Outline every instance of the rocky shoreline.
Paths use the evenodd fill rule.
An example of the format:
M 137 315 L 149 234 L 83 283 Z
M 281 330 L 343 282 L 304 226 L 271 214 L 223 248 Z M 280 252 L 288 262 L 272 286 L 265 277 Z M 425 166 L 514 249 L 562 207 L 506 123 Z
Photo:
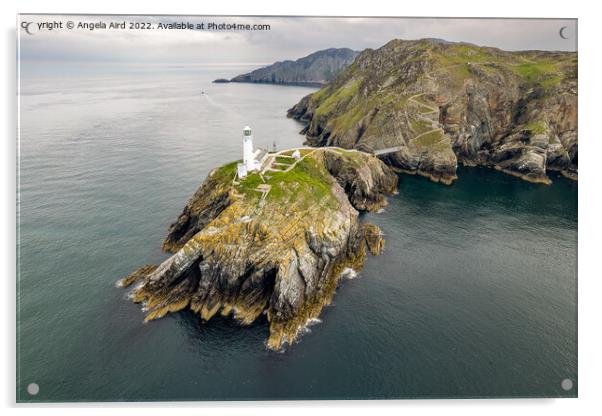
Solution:
M 317 317 L 324 306 L 331 302 L 341 275 L 348 269 L 361 270 L 367 253 L 378 255 L 385 244 L 380 229 L 372 224 L 362 224 L 359 219 L 359 212 L 379 210 L 387 204 L 385 196 L 394 192 L 397 185 L 397 175 L 378 158 L 361 152 L 327 148 L 323 149 L 301 149 L 302 157 L 288 171 L 255 173 L 241 180 L 236 178 L 236 162 L 226 165 L 212 171 L 171 226 L 162 248 L 174 254 L 160 265 L 145 265 L 120 281 L 119 286 L 133 286 L 130 299 L 143 305 L 147 321 L 160 318 L 166 314 L 188 308 L 207 320 L 218 314 L 232 317 L 243 325 L 249 324 L 263 314 L 267 316 L 270 329 L 267 347 L 277 350 L 295 341 L 299 331 L 309 320 Z M 269 156 L 283 160 L 290 156 L 285 152 Z

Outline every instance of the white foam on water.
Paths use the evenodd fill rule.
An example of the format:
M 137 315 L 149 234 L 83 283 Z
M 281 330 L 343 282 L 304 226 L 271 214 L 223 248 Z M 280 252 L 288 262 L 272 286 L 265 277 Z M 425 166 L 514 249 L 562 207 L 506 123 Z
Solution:
M 133 286 L 132 289 L 127 292 L 127 298 L 129 299 L 133 299 L 136 292 L 144 285 L 144 280 L 140 281 Z
M 276 350 L 271 350 L 278 353 L 284 353 L 288 347 L 294 344 L 299 343 L 302 337 L 312 332 L 310 328 L 311 327 L 322 323 L 322 320 L 318 318 L 309 318 L 303 325 L 298 328 L 293 341 L 292 341 L 285 337 L 283 341 L 280 349 Z M 267 346 L 267 339 L 264 343 L 266 349 L 270 349 Z
M 358 272 L 351 268 L 347 267 L 341 273 L 341 277 L 345 278 L 350 279 L 350 280 L 355 278 L 358 276 Z
M 322 320 L 318 318 L 311 318 L 309 319 L 308 319 L 305 325 L 306 326 L 308 327 L 316 325 L 322 323 Z
M 310 328 L 312 326 L 322 323 L 322 322 L 323 321 L 318 318 L 309 318 L 302 326 L 298 328 L 295 338 L 295 343 L 299 342 L 301 337 L 312 332 Z

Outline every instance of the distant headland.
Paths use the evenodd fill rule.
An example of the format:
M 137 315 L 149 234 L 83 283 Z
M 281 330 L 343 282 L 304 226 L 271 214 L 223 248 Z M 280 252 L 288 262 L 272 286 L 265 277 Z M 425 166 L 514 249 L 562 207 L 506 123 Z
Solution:
M 239 75 L 229 80 L 224 78 L 215 79 L 215 83 L 237 82 L 248 83 L 258 83 L 288 85 L 321 87 L 333 79 L 343 70 L 353 62 L 359 52 L 346 48 L 332 48 L 324 50 L 318 51 L 309 55 L 293 61 L 289 60 L 278 62 L 268 66 L 260 68 L 248 73 Z

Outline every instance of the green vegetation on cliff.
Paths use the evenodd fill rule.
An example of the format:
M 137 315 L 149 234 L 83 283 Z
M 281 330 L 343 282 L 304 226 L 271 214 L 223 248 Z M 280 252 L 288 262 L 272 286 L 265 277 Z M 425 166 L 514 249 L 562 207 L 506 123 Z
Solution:
M 331 192 L 332 182 L 332 177 L 322 164 L 309 155 L 295 164 L 292 169 L 285 171 L 286 167 L 281 171 L 268 171 L 263 174 L 252 172 L 244 178 L 236 180 L 236 166 L 240 161 L 229 163 L 215 170 L 213 176 L 221 181 L 232 182 L 232 189 L 241 194 L 248 200 L 255 204 L 262 197 L 261 186 L 268 186 L 270 191 L 266 193 L 264 200 L 269 203 L 284 203 L 291 201 L 303 206 L 307 206 L 318 203 L 326 204 L 332 207 L 336 207 L 336 199 Z M 292 166 L 295 160 L 289 157 L 276 157 L 276 162 Z
M 444 137 L 442 130 L 435 130 L 420 135 L 411 140 L 410 142 L 423 149 L 427 148 L 431 148 L 437 145 L 441 142 Z

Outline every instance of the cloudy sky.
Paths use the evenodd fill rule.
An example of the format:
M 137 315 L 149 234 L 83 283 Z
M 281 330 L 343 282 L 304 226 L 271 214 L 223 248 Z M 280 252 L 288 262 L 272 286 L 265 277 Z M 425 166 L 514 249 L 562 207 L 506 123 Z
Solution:
M 287 59 L 296 59 L 318 50 L 333 47 L 347 47 L 357 50 L 380 47 L 391 39 L 441 38 L 451 41 L 462 41 L 509 50 L 534 49 L 576 51 L 577 20 L 491 19 L 393 18 L 322 18 L 290 17 L 203 17 L 154 16 L 150 17 L 132 16 L 75 16 L 21 15 L 19 28 L 20 56 L 22 60 L 33 61 L 104 62 L 181 63 L 218 64 L 229 63 L 262 64 Z M 176 22 L 205 23 L 269 24 L 270 30 L 260 31 L 224 30 L 174 30 L 66 29 L 69 20 L 76 25 L 80 22 L 88 23 L 133 22 L 148 22 L 155 27 L 159 22 L 168 23 Z M 62 22 L 64 28 L 50 30 L 38 27 L 38 23 Z M 562 32 L 567 39 L 563 39 L 558 32 L 562 27 L 566 27 Z M 21 26 L 30 22 L 29 33 Z

